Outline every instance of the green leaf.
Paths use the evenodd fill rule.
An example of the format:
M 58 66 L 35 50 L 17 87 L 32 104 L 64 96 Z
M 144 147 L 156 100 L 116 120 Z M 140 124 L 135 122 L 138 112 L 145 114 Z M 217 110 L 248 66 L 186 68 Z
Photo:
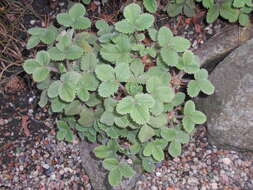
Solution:
M 62 112 L 64 108 L 67 104 L 59 99 L 60 98 L 56 98 L 52 100 L 51 101 L 51 108 L 53 112 Z
M 62 84 L 58 79 L 57 81 L 55 81 L 52 83 L 50 85 L 48 89 L 47 94 L 49 98 L 53 98 L 57 97 L 59 93 L 59 89 Z
M 89 19 L 85 17 L 79 17 L 79 19 L 78 17 L 72 25 L 73 28 L 76 29 L 86 29 L 90 27 L 91 26 L 91 22 L 90 19 Z
M 241 8 L 241 7 L 245 6 L 245 1 L 243 0 L 234 0 L 233 2 L 233 6 L 237 8 Z
M 124 114 L 123 115 L 131 112 L 134 106 L 134 99 L 130 96 L 128 96 L 120 100 L 116 107 L 116 111 L 120 114 Z
M 208 80 L 202 80 L 198 81 L 199 86 L 202 92 L 203 91 L 205 94 L 210 95 L 214 93 L 215 88 L 212 83 Z
M 156 12 L 157 8 L 157 4 L 156 0 L 144 0 L 143 2 L 144 6 L 149 12 L 154 13 Z
M 193 101 L 192 100 L 188 100 L 185 104 L 184 109 L 184 113 L 185 115 L 189 115 L 194 112 L 195 112 L 195 105 Z
M 83 3 L 87 5 L 92 1 L 90 0 L 82 0 Z
M 119 168 L 114 168 L 116 169 L 111 170 L 109 173 L 108 179 L 110 184 L 113 186 L 119 185 L 122 179 L 122 175 Z
M 51 48 L 49 48 L 48 51 L 49 54 L 51 59 L 57 61 L 61 61 L 65 59 L 65 54 L 58 49 L 59 48 L 53 47 Z
M 198 87 L 198 82 L 194 80 L 191 80 L 188 84 L 187 88 L 187 92 L 190 97 L 195 97 L 199 94 L 200 90 L 199 85 Z
M 180 143 L 176 141 L 172 141 L 169 146 L 168 153 L 169 151 L 169 153 L 172 157 L 176 157 L 180 155 L 181 155 L 181 144 Z
M 36 68 L 33 73 L 33 77 L 34 81 L 39 82 L 43 81 L 44 80 L 48 77 L 49 73 L 50 72 L 48 68 L 42 67 L 38 67 L 40 68 Z
M 128 21 L 130 22 L 128 23 L 135 23 L 136 19 L 137 18 L 138 18 L 142 11 L 141 10 L 140 6 L 138 4 L 132 3 L 128 5 L 124 8 L 124 13 L 123 11 L 124 16 L 127 20 Z
M 204 113 L 203 115 L 203 113 L 199 111 L 194 111 L 196 112 L 191 113 L 191 119 L 194 123 L 198 124 L 202 124 L 206 122 L 207 118 L 206 117 Z
M 137 123 L 140 124 L 144 124 L 148 122 L 150 118 L 150 115 L 147 107 L 136 104 L 137 105 L 134 105 L 130 113 L 131 118 Z
M 63 82 L 63 83 L 59 88 L 59 95 L 62 100 L 68 102 L 72 102 L 74 100 L 76 91 L 75 88 L 72 83 L 68 82 Z
M 121 128 L 125 128 L 129 125 L 129 121 L 127 116 L 123 116 L 119 117 L 115 117 L 115 121 L 114 119 L 116 125 Z
M 97 146 L 93 151 L 96 157 L 101 158 L 106 158 L 110 156 L 111 152 L 110 152 L 108 147 L 104 145 L 99 145 L 101 146 Z
M 239 23 L 243 26 L 248 26 L 250 24 L 250 20 L 248 15 L 244 14 L 240 14 L 239 19 Z
M 169 2 L 167 9 L 167 13 L 168 13 L 170 17 L 174 17 L 182 13 L 183 6 L 182 4 L 170 3 Z
M 74 22 L 73 21 L 69 14 L 67 13 L 62 13 L 58 14 L 56 18 L 58 23 L 62 25 L 67 27 L 72 26 L 70 25 Z
M 112 158 L 108 158 L 103 161 L 103 166 L 105 169 L 110 171 L 116 168 L 117 166 L 118 168 L 119 162 L 117 159 Z
M 79 58 L 83 55 L 83 51 L 84 52 L 82 48 L 76 45 L 72 45 L 66 49 L 65 48 L 65 53 L 64 51 L 66 59 L 74 60 L 75 59 Z
M 96 76 L 102 81 L 111 81 L 115 80 L 114 72 L 114 68 L 109 65 L 103 64 L 102 65 L 98 65 L 96 68 L 95 73 L 96 71 Z
M 38 104 L 42 109 L 48 102 L 47 91 L 45 90 L 43 90 L 40 96 L 40 102 L 39 100 Z
M 118 83 L 114 81 L 104 81 L 106 82 L 102 82 L 98 89 L 98 92 L 100 96 L 104 97 L 108 97 L 112 95 L 117 92 L 117 91 L 119 87 L 119 83 Z
M 139 139 L 142 143 L 147 141 L 155 135 L 155 134 L 154 130 L 150 127 L 146 125 L 144 125 L 140 130 L 138 134 L 138 137 Z
M 114 124 L 114 117 L 115 117 L 113 113 L 108 111 L 105 111 L 102 115 L 100 119 L 100 122 L 105 124 L 111 126 Z
M 167 115 L 166 114 L 162 114 L 156 117 L 151 117 L 149 123 L 153 128 L 160 128 L 164 126 L 168 123 Z
M 142 94 L 137 94 L 135 97 L 136 102 L 140 105 L 143 106 L 150 108 L 153 107 L 153 106 L 155 102 L 155 101 L 151 95 L 147 94 L 144 94 L 140 93 Z
M 177 65 L 179 61 L 179 57 L 177 52 L 174 50 L 170 48 L 162 48 L 160 53 L 161 53 L 162 58 L 165 63 L 170 66 L 175 66 Z
M 183 52 L 190 48 L 190 41 L 182 37 L 173 37 L 170 41 L 171 48 L 172 46 L 174 50 L 175 49 L 178 52 Z
M 161 130 L 161 134 L 162 138 L 163 138 L 167 141 L 171 141 L 175 139 L 176 135 L 176 130 L 172 128 L 163 127 Z
M 95 116 L 94 111 L 87 109 L 83 110 L 80 114 L 80 119 L 78 121 L 82 126 L 87 127 L 92 127 L 95 120 Z
M 142 161 L 142 166 L 145 171 L 150 172 L 154 171 L 155 170 L 155 166 L 152 160 L 147 158 L 143 158 Z
M 172 34 L 171 30 L 167 27 L 164 26 L 160 28 L 158 32 L 158 41 L 159 45 L 163 47 L 168 45 L 170 41 L 173 37 L 173 32 Z
M 80 113 L 82 110 L 81 102 L 77 100 L 75 100 L 69 104 L 65 106 L 64 111 L 65 115 L 75 115 L 80 114 Z
M 120 170 L 121 174 L 125 177 L 129 177 L 133 176 L 135 172 L 134 171 L 128 164 L 124 163 L 122 164 L 120 164 Z
M 78 18 L 79 17 L 83 16 L 86 12 L 86 10 L 84 6 L 80 3 L 76 3 L 70 8 L 69 13 L 70 17 L 74 20 Z
M 122 63 L 117 65 L 116 65 L 115 69 L 116 79 L 121 82 L 125 82 L 129 79 L 131 74 L 130 71 L 129 64 L 127 63 Z
M 189 116 L 185 116 L 182 121 L 183 124 L 183 128 L 189 133 L 191 133 L 194 129 L 195 125 L 194 122 L 192 122 L 191 118 Z
M 79 87 L 77 90 L 76 94 L 80 100 L 84 102 L 88 100 L 89 98 L 89 94 L 88 90 L 84 87 Z
M 115 24 L 115 29 L 119 32 L 128 34 L 129 33 L 133 33 L 135 31 L 135 27 L 129 23 L 128 22 L 127 20 L 123 20 L 118 22 Z
M 34 48 L 35 47 L 39 44 L 40 40 L 40 38 L 36 36 L 31 36 L 28 41 L 26 47 L 28 49 Z
M 26 72 L 26 73 L 31 74 L 35 71 L 35 69 L 39 68 L 40 67 L 41 67 L 39 63 L 39 62 L 34 59 L 27 59 L 24 63 L 23 67 Z
M 98 62 L 98 61 L 94 53 L 92 52 L 88 52 L 90 53 L 87 53 L 82 57 L 81 62 L 81 69 L 84 71 L 91 72 L 95 71 L 96 66 Z
M 151 27 L 152 26 L 154 22 L 154 18 L 151 14 L 145 13 L 141 15 L 142 16 L 137 17 L 136 22 L 136 26 L 138 31 L 142 31 L 147 29 Z
M 219 12 L 220 8 L 216 5 L 213 6 L 208 10 L 206 19 L 208 23 L 213 23 L 219 16 Z

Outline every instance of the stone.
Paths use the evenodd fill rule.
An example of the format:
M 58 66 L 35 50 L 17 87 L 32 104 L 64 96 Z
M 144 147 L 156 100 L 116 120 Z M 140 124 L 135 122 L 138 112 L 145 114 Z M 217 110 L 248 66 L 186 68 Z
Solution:
M 251 25 L 247 27 L 241 27 L 238 25 L 228 25 L 220 30 L 219 32 L 212 37 L 199 48 L 193 52 L 199 57 L 200 65 L 204 67 L 209 71 L 212 71 L 218 63 L 222 60 L 233 50 L 250 39 L 253 38 L 253 26 Z
M 136 184 L 136 183 L 140 178 L 142 173 L 139 167 L 135 168 L 137 170 L 136 174 L 132 177 L 128 179 L 123 179 L 121 185 L 113 187 L 108 183 L 108 172 L 103 168 L 102 164 L 102 160 L 96 158 L 92 151 L 99 144 L 93 143 L 89 143 L 83 140 L 80 144 L 80 156 L 82 161 L 82 165 L 85 171 L 86 175 L 88 175 L 91 185 L 92 186 L 94 190 L 130 190 L 134 188 Z
M 210 75 L 209 78 L 214 85 L 216 89 L 214 94 L 208 97 L 196 99 L 197 107 L 204 112 L 207 116 L 208 141 L 212 144 L 217 146 L 217 147 L 230 149 L 240 151 L 253 151 L 253 52 L 253 39 L 251 39 L 230 54 L 221 62 L 218 65 Z

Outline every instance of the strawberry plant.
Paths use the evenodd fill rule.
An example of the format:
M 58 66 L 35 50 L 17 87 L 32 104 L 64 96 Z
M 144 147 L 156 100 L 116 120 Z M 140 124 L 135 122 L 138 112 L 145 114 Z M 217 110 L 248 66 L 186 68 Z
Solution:
M 207 9 L 206 21 L 209 23 L 213 23 L 220 16 L 225 19 L 232 23 L 238 21 L 239 21 L 240 25 L 244 26 L 248 26 L 250 22 L 249 15 L 252 11 L 253 9 L 253 5 L 252 0 L 170 0 L 167 5 L 167 12 L 170 17 L 174 17 L 180 14 L 184 14 L 188 17 L 192 17 L 195 15 L 196 3 L 202 3 L 203 7 Z M 147 10 L 152 13 L 156 12 L 158 6 L 156 1 L 154 0 L 143 0 L 143 4 L 146 10 Z
M 133 168 L 135 164 L 140 164 L 144 170 L 150 172 L 155 168 L 154 164 L 163 160 L 167 153 L 174 157 L 181 155 L 182 144 L 188 143 L 196 124 L 203 124 L 206 120 L 206 116 L 195 108 L 194 101 L 186 100 L 186 96 L 195 97 L 202 91 L 207 94 L 213 94 L 214 88 L 208 79 L 208 74 L 205 69 L 201 69 L 196 56 L 189 50 L 190 42 L 186 39 L 173 35 L 169 28 L 163 26 L 158 30 L 154 28 L 154 18 L 151 14 L 143 13 L 139 5 L 133 3 L 124 8 L 124 18 L 113 25 L 109 24 L 102 20 L 96 22 L 97 33 L 89 33 L 84 30 L 91 26 L 90 20 L 84 16 L 86 11 L 82 4 L 78 3 L 72 6 L 68 12 L 59 14 L 56 18 L 61 27 L 56 29 L 52 25 L 48 28 L 38 28 L 30 29 L 31 38 L 28 42 L 30 48 L 41 42 L 48 45 L 44 50 L 40 50 L 34 58 L 26 60 L 23 66 L 25 71 L 32 76 L 38 87 L 42 92 L 39 103 L 41 107 L 48 105 L 51 112 L 58 113 L 57 125 L 58 129 L 57 136 L 58 140 L 74 141 L 75 135 L 83 139 L 101 144 L 92 151 L 98 158 L 103 159 L 103 167 L 109 172 L 108 179 L 111 185 L 118 185 L 123 178 L 131 177 L 135 172 Z M 49 31 L 50 35 L 45 36 L 42 31 Z M 150 38 L 149 44 L 145 42 L 144 38 Z M 194 74 L 194 79 L 190 80 L 188 76 Z M 36 39 L 36 43 L 30 43 L 31 39 Z M 130 158 L 132 162 L 125 162 Z M 188 93 L 184 93 L 186 87 Z

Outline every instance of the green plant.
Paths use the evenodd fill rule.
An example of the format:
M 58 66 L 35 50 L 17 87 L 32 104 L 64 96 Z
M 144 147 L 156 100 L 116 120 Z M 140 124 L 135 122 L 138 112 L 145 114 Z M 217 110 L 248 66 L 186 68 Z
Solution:
M 195 2 L 201 2 L 204 8 L 208 9 L 207 13 L 206 20 L 208 23 L 212 23 L 220 16 L 225 19 L 232 23 L 238 21 L 242 26 L 246 26 L 250 24 L 249 14 L 252 12 L 253 8 L 253 4 L 251 0 L 173 0 L 168 3 L 167 7 L 167 11 L 169 15 L 169 16 L 174 17 L 180 14 L 184 14 L 189 17 L 193 17 L 195 15 L 195 11 L 196 7 Z
M 25 71 L 30 74 L 37 83 L 37 87 L 42 90 L 39 106 L 43 107 L 49 103 L 51 112 L 60 113 L 57 122 L 58 129 L 57 136 L 59 140 L 73 141 L 75 134 L 92 142 L 97 142 L 101 144 L 94 149 L 95 155 L 99 158 L 104 159 L 103 164 L 104 168 L 109 171 L 109 181 L 111 185 L 118 185 L 124 177 L 129 177 L 135 174 L 133 166 L 139 163 L 145 171 L 150 171 L 155 168 L 154 163 L 164 160 L 164 150 L 174 157 L 181 154 L 181 146 L 188 142 L 196 124 L 203 124 L 206 120 L 206 116 L 201 112 L 196 110 L 192 100 L 185 101 L 186 94 L 182 92 L 186 85 L 188 74 L 194 74 L 195 79 L 189 81 L 187 91 L 190 96 L 197 96 L 200 91 L 209 94 L 213 93 L 214 88 L 207 78 L 207 71 L 200 68 L 196 56 L 189 50 L 190 42 L 184 38 L 174 36 L 169 28 L 161 27 L 158 31 L 153 27 L 154 17 L 147 13 L 142 13 L 141 8 L 136 4 L 131 4 L 124 8 L 124 19 L 112 25 L 100 20 L 94 24 L 98 30 L 96 34 L 82 31 L 91 25 L 89 19 L 84 17 L 85 7 L 78 2 L 71 7 L 68 13 L 62 13 L 57 16 L 57 22 L 63 26 L 57 29 L 57 34 L 46 50 L 39 51 L 34 59 L 27 59 L 23 66 Z M 152 41 L 144 44 L 144 39 L 149 37 Z M 126 163 L 126 159 L 132 159 L 133 164 Z M 32 39 L 36 33 L 32 33 Z
M 229 21 L 230 22 L 234 22 L 239 21 L 240 25 L 247 26 L 250 22 L 250 20 L 248 14 L 252 13 L 253 8 L 253 4 L 251 0 L 229 0 L 223 1 L 205 0 L 195 0 L 197 1 L 201 1 L 204 7 L 208 9 L 207 16 L 206 18 L 208 23 L 212 23 L 213 22 L 220 16 Z

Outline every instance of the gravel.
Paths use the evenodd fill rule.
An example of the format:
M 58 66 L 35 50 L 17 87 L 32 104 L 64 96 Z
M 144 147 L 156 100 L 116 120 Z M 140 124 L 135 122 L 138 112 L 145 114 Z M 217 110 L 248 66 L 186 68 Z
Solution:
M 253 190 L 253 154 L 249 153 L 240 153 L 232 151 L 222 150 L 217 149 L 215 146 L 210 146 L 207 141 L 205 126 L 199 126 L 197 132 L 192 138 L 190 143 L 184 146 L 182 155 L 174 159 L 170 158 L 162 163 L 160 168 L 156 168 L 155 172 L 143 175 L 140 181 L 137 182 L 136 190 L 147 190 L 151 189 L 164 190 L 217 190 L 215 189 L 224 190 Z

